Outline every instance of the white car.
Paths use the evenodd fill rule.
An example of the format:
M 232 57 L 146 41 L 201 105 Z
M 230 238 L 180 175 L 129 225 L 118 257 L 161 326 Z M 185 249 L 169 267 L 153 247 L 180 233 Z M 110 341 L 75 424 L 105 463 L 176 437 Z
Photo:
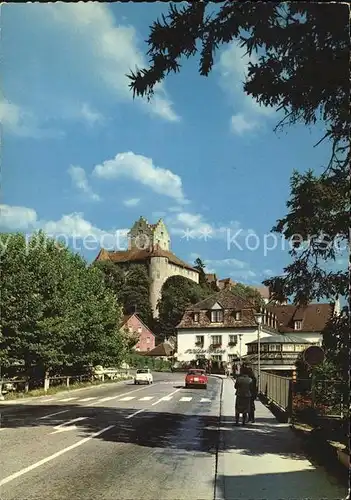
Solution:
M 151 371 L 148 369 L 138 369 L 134 378 L 134 384 L 142 384 L 140 383 L 152 384 L 153 382 L 153 377 Z

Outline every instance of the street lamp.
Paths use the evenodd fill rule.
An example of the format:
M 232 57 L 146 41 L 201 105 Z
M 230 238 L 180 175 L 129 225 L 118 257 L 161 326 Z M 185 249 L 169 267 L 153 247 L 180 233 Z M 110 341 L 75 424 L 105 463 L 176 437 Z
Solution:
M 261 312 L 257 312 L 255 313 L 254 314 L 256 323 L 258 327 L 257 332 L 258 330 L 258 381 L 257 379 L 258 385 L 258 391 L 260 394 L 261 384 L 260 386 L 261 372 L 260 374 L 261 370 L 260 360 L 261 362 L 260 353 L 260 342 L 261 326 L 263 318 L 263 313 Z

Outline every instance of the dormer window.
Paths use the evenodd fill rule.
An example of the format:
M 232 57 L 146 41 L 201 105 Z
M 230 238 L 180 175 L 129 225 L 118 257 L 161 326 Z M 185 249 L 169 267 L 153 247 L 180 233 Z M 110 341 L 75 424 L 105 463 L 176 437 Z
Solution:
M 197 322 L 195 323 L 199 322 L 199 313 L 195 312 L 197 313 L 194 313 L 194 322 Z
M 235 311 L 234 316 L 234 317 L 236 321 L 240 321 L 241 319 L 241 311 Z
M 302 328 L 302 321 L 298 320 L 299 321 L 295 321 L 294 324 L 294 330 L 301 330 Z
M 211 322 L 214 323 L 219 323 L 223 322 L 223 311 L 221 310 L 212 310 L 211 313 Z

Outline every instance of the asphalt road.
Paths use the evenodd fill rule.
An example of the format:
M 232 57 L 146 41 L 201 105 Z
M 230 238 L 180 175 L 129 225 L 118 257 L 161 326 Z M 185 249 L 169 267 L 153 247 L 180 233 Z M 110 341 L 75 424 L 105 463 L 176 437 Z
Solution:
M 150 386 L 134 386 L 130 381 L 116 385 L 108 385 L 41 399 L 14 407 L 8 407 L 2 412 L 0 438 L 2 453 L 0 477 L 0 491 L 2 499 L 97 499 L 163 499 L 167 500 L 200 498 L 213 500 L 219 420 L 221 379 L 211 377 L 207 390 L 195 389 L 184 389 L 184 374 L 154 374 L 154 383 Z
M 50 499 L 59 500 L 103 500 L 128 500 L 141 498 L 145 500 L 303 500 L 337 500 L 345 498 L 345 488 L 327 474 L 323 467 L 314 465 L 306 457 L 287 425 L 278 423 L 266 407 L 257 402 L 256 423 L 240 428 L 233 427 L 234 391 L 232 380 L 210 377 L 207 390 L 184 388 L 184 374 L 154 373 L 154 385 L 136 386 L 130 381 L 79 390 L 11 405 L 1 405 L 0 448 L 0 496 L 2 500 Z

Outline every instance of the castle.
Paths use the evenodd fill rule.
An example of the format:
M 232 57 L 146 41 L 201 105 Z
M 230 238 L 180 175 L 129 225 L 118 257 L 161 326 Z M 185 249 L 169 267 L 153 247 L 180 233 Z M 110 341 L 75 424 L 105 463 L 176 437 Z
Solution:
M 126 267 L 132 263 L 141 263 L 146 264 L 151 281 L 150 286 L 150 301 L 154 316 L 158 317 L 157 303 L 161 296 L 162 286 L 169 277 L 179 275 L 199 283 L 199 272 L 190 265 L 180 259 L 170 251 L 171 239 L 162 218 L 155 224 L 149 224 L 147 220 L 142 216 L 133 225 L 128 234 L 128 250 L 122 251 L 109 251 L 101 249 L 95 261 L 109 260 L 122 267 Z

